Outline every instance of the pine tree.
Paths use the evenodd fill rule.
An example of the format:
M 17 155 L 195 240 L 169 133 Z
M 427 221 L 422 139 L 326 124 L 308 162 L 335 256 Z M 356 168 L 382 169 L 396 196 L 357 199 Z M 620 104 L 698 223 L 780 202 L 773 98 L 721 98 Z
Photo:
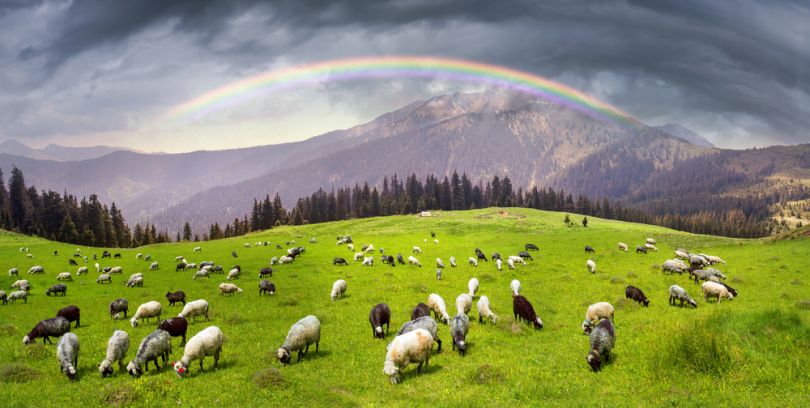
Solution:
M 31 217 L 32 209 L 28 199 L 28 196 L 22 172 L 17 167 L 13 167 L 9 184 L 9 199 L 11 226 L 21 232 L 28 233 L 32 225 L 30 217 Z
M 187 222 L 186 221 L 183 227 L 183 240 L 188 241 L 192 240 L 192 231 L 189 223 Z
M 64 217 L 63 222 L 59 230 L 59 238 L 62 242 L 75 243 L 80 243 L 79 238 L 79 234 L 77 229 L 69 214 Z

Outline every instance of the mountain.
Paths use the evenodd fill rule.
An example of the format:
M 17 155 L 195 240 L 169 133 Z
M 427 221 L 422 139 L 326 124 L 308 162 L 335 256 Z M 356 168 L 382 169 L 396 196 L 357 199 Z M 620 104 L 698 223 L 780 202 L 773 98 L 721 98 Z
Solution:
M 699 146 L 712 148 L 716 146 L 702 136 L 678 124 L 666 124 L 659 126 L 655 126 L 655 128 L 663 132 L 684 140 L 692 144 Z
M 9 139 L 0 144 L 0 153 L 24 157 L 39 160 L 68 161 L 80 161 L 97 158 L 118 151 L 136 151 L 131 149 L 106 146 L 72 147 L 50 144 L 41 149 L 32 148 L 14 139 Z

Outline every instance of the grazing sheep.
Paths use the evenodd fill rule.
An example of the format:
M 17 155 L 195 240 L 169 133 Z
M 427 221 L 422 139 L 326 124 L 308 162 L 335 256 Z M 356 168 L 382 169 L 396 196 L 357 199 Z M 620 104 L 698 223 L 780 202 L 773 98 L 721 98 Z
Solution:
M 537 315 L 532 305 L 526 298 L 521 295 L 513 296 L 513 309 L 514 319 L 517 321 L 523 320 L 532 325 L 537 329 L 542 329 L 543 323 L 541 319 Z
M 186 342 L 186 337 L 188 325 L 188 320 L 183 317 L 174 317 L 160 322 L 157 328 L 165 331 L 170 334 L 171 337 L 176 337 L 181 336 L 181 341 L 180 346 L 183 346 Z
M 419 328 L 398 336 L 390 343 L 384 363 L 383 374 L 388 375 L 392 384 L 397 384 L 400 380 L 400 372 L 411 363 L 418 363 L 417 373 L 420 373 L 423 364 L 427 367 L 432 350 L 433 342 L 433 337 L 427 330 Z
M 518 256 L 510 256 L 509 255 L 507 263 L 508 261 L 512 261 L 514 263 L 519 263 L 522 265 L 526 265 L 526 263 L 524 259 L 522 257 Z
M 402 255 L 398 253 L 397 256 L 397 262 L 402 265 L 406 264 L 405 263 Z
M 474 298 L 479 288 L 479 282 L 477 278 L 473 277 L 468 282 L 468 293 L 471 298 Z
M 619 250 L 626 252 L 628 251 L 628 245 L 620 242 L 618 245 Z
M 497 259 L 495 262 L 497 270 L 500 271 L 502 270 L 502 261 L 501 259 Z
M 606 319 L 601 321 L 593 330 L 590 334 L 590 351 L 586 359 L 593 371 L 599 371 L 603 361 L 608 361 L 612 349 L 615 343 L 615 333 L 613 323 Z
M 410 321 L 404 324 L 397 333 L 397 336 L 419 329 L 427 330 L 438 344 L 437 353 L 441 353 L 442 342 L 438 335 L 438 323 L 433 318 L 428 315 L 425 315 L 414 318 Z
M 583 330 L 583 334 L 589 334 L 593 328 L 594 324 L 598 323 L 600 319 L 607 319 L 614 320 L 614 308 L 609 302 L 599 302 L 589 306 L 586 312 L 584 321 L 581 326 Z
M 441 280 L 442 278 L 442 269 L 437 269 L 436 272 L 436 276 L 437 280 Z
M 468 263 L 473 266 L 476 267 L 478 266 L 478 262 L 476 258 L 472 257 L 469 257 L 468 259 Z
M 701 286 L 704 297 L 707 302 L 708 302 L 709 297 L 715 297 L 718 299 L 717 303 L 721 302 L 722 298 L 727 298 L 733 301 L 734 295 L 730 293 L 726 287 L 719 283 L 713 282 L 704 282 Z
M 210 271 L 213 273 L 217 273 L 221 274 L 224 273 L 223 268 L 221 265 L 214 265 L 211 269 Z
M 195 273 L 192 277 L 193 281 L 194 280 L 205 278 L 209 278 L 210 271 L 207 269 L 203 269 L 196 272 Z
M 458 348 L 460 355 L 465 355 L 467 348 L 465 340 L 469 329 L 469 319 L 466 314 L 459 314 L 452 318 L 450 326 L 451 328 L 451 335 L 453 342 L 453 350 Z
M 100 265 L 99 263 L 95 263 L 95 265 L 94 265 L 97 272 L 98 273 L 100 273 L 101 270 Z
M 202 299 L 197 300 L 186 303 L 182 310 L 178 315 L 178 317 L 182 317 L 188 319 L 193 317 L 195 322 L 197 316 L 204 316 L 207 322 L 209 319 L 208 313 L 209 309 L 209 305 L 208 302 Z
M 128 303 L 127 299 L 123 298 L 118 298 L 111 302 L 109 306 L 109 310 L 111 318 L 116 318 L 116 315 L 123 312 L 126 319 L 128 311 Z
M 188 263 L 186 266 L 187 269 L 195 269 L 197 268 L 197 264 L 195 263 Z
M 711 265 L 716 265 L 722 263 L 722 264 L 726 264 L 726 262 L 722 259 L 720 257 L 709 255 L 704 254 L 700 254 L 700 256 L 704 257 Z
M 201 249 L 203 249 L 199 246 L 193 248 L 193 252 L 201 252 Z
M 689 257 L 689 262 L 692 269 L 698 269 L 710 265 L 708 260 L 704 257 L 700 255 L 694 254 L 690 254 Z
M 723 274 L 720 270 L 713 268 L 706 268 L 705 271 L 713 276 L 723 280 L 727 279 L 726 275 Z
M 333 260 L 333 265 L 348 265 L 348 263 L 344 258 L 340 257 L 335 257 Z
M 159 269 L 159 264 L 157 261 L 150 263 L 149 269 L 150 271 L 154 271 Z
M 150 254 L 146 254 L 148 255 L 145 255 L 144 260 L 145 261 L 151 261 L 152 258 Z
M 496 260 L 501 259 L 501 255 L 497 252 L 493 252 L 491 258 L 492 260 Z
M 127 281 L 126 286 L 129 287 L 137 287 L 135 286 L 142 287 L 143 285 L 143 276 L 133 276 Z
M 16 299 L 17 300 L 22 298 L 27 305 L 27 298 L 28 292 L 24 290 L 19 290 L 21 291 L 16 291 L 12 292 L 9 294 L 7 299 L 12 301 L 12 303 L 16 303 Z
M 698 269 L 690 272 L 690 278 L 694 279 L 695 284 L 697 284 L 701 281 L 711 281 L 718 282 L 721 280 L 713 274 L 705 270 Z
M 418 254 L 422 252 L 420 247 L 416 246 L 413 246 L 412 251 L 412 253 Z
M 429 295 L 427 302 L 428 307 L 434 312 L 434 317 L 438 319 L 441 314 L 441 321 L 446 324 L 449 324 L 450 318 L 446 310 L 446 306 L 445 302 L 441 296 L 437 294 L 433 293 Z
M 9 277 L 14 276 L 19 276 L 19 273 L 17 268 L 10 268 L 8 271 L 8 275 Z
M 395 267 L 396 265 L 396 263 L 394 257 L 391 255 L 382 255 L 390 267 Z
M 219 293 L 220 295 L 227 294 L 241 293 L 244 291 L 236 285 L 235 284 L 227 283 L 221 283 L 218 285 Z
M 354 251 L 354 245 L 352 244 L 348 244 L 347 247 L 348 250 L 350 251 Z
M 111 274 L 120 274 L 123 272 L 123 268 L 121 266 L 118 266 L 111 268 L 109 272 Z
M 4 290 L 0 290 L 0 300 L 4 305 L 8 303 L 7 296 L 6 292 Z
M 658 250 L 656 246 L 652 244 L 645 244 L 644 246 L 647 250 L 651 250 L 652 251 L 657 252 Z
M 596 264 L 594 261 L 589 259 L 589 260 L 586 261 L 586 265 L 589 272 L 593 274 L 596 272 Z
M 283 344 L 277 351 L 277 356 L 282 364 L 288 364 L 291 360 L 291 353 L 297 351 L 298 353 L 297 361 L 300 362 L 304 355 L 308 353 L 309 346 L 314 343 L 316 347 L 316 353 L 319 353 L 320 332 L 321 326 L 320 321 L 313 315 L 308 315 L 297 322 L 291 327 Z
M 132 327 L 137 327 L 138 325 L 139 319 L 148 319 L 154 317 L 159 321 L 162 312 L 162 308 L 161 304 L 157 301 L 150 301 L 140 305 L 136 311 L 135 315 L 130 320 Z
M 478 248 L 475 249 L 476 256 L 478 260 L 482 260 L 486 262 L 488 262 L 488 260 L 485 254 Z
M 379 303 L 372 308 L 370 312 L 369 319 L 373 333 L 373 337 L 384 339 L 389 329 L 390 323 L 391 311 L 387 304 L 383 303 Z M 383 334 L 382 326 L 386 325 L 386 330 Z
M 265 294 L 274 295 L 276 291 L 276 287 L 275 287 L 274 283 L 271 282 L 265 279 L 264 279 L 259 282 L 259 295 Z
M 538 251 L 539 249 L 536 245 L 531 243 L 528 243 L 524 245 L 524 249 L 527 251 L 531 250 Z
M 625 293 L 627 299 L 631 299 L 638 303 L 642 304 L 644 307 L 648 307 L 649 303 L 649 299 L 645 296 L 642 290 L 632 285 L 627 285 Z
M 657 241 L 655 239 L 651 238 L 646 238 L 646 244 L 655 245 L 657 244 Z
M 70 323 L 66 318 L 59 316 L 39 321 L 37 324 L 23 339 L 23 344 L 30 344 L 34 342 L 36 338 L 43 338 L 43 346 L 46 342 L 52 344 L 50 337 L 59 337 L 70 331 Z
M 373 257 L 365 257 L 361 265 L 364 266 L 373 266 Z
M 184 292 L 181 290 L 179 290 L 175 292 L 166 292 L 165 296 L 169 302 L 169 306 L 174 306 L 174 304 L 178 302 L 182 302 L 184 306 L 186 303 L 186 296 Z
M 149 362 L 154 362 L 155 368 L 159 371 L 158 358 L 162 359 L 163 366 L 168 362 L 171 351 L 171 338 L 169 333 L 160 329 L 156 329 L 142 340 L 136 354 L 135 359 L 131 360 L 127 366 L 127 370 L 131 376 L 140 376 L 144 371 L 148 372 L 148 368 Z
M 203 361 L 206 356 L 213 356 L 214 359 L 213 368 L 217 368 L 218 362 L 222 349 L 224 336 L 221 330 L 215 326 L 210 326 L 199 332 L 189 340 L 184 349 L 184 354 L 182 358 L 174 364 L 173 368 L 179 376 L 185 377 L 189 372 L 191 362 L 198 359 L 200 360 L 200 370 L 203 371 Z
M 479 323 L 483 323 L 485 319 L 489 319 L 492 323 L 496 323 L 498 318 L 490 309 L 490 302 L 488 297 L 484 295 L 480 297 L 479 301 L 477 303 L 477 308 L 479 316 Z
M 118 362 L 120 372 L 121 371 L 125 370 L 124 359 L 131 343 L 128 335 L 125 331 L 119 330 L 115 330 L 111 337 L 109 338 L 106 351 L 106 356 L 99 365 L 98 369 L 102 377 L 106 377 L 113 374 L 113 363 Z
M 56 295 L 61 293 L 64 297 L 66 295 L 66 291 L 67 289 L 66 285 L 62 284 L 55 284 L 46 290 L 46 296 L 50 296 L 52 294 Z
M 728 292 L 732 294 L 735 297 L 739 296 L 736 290 L 725 283 L 723 282 L 716 282 L 718 283 L 726 288 Z
M 415 266 L 422 267 L 421 263 L 418 260 L 418 259 L 413 256 L 409 256 L 408 259 L 408 263 Z
M 339 279 L 334 282 L 331 290 L 330 297 L 332 301 L 333 301 L 344 296 L 347 289 L 347 283 L 344 279 Z
M 664 262 L 661 267 L 662 272 L 667 273 L 675 273 L 682 274 L 687 267 L 681 260 L 677 259 L 671 259 Z
M 445 268 L 445 266 L 441 258 L 436 258 L 436 267 L 439 268 Z
M 26 272 L 29 274 L 44 274 L 45 272 L 44 267 L 37 265 L 38 266 L 33 266 Z
M 358 261 L 364 258 L 364 252 L 358 252 L 354 254 L 354 261 Z
M 88 272 L 88 268 L 85 266 L 81 266 L 83 267 L 79 267 L 76 273 L 77 276 L 87 274 Z
M 439 244 L 439 240 L 437 239 L 435 239 L 433 240 L 434 244 Z
M 30 286 L 29 281 L 25 279 L 19 279 L 21 280 L 16 280 L 13 284 L 12 282 L 11 288 L 15 288 L 23 290 L 22 289 L 22 288 Z
M 431 310 L 429 306 L 423 303 L 419 303 L 413 310 L 411 316 L 411 320 L 415 320 L 423 316 L 429 316 L 430 314 L 430 310 Z
M 684 259 L 689 259 L 689 252 L 683 249 L 676 249 L 674 252 L 674 253 L 677 258 Z
M 78 264 L 75 260 L 71 259 L 68 259 L 69 265 L 73 266 L 77 266 Z
M 472 296 L 465 293 L 458 295 L 456 299 L 456 304 L 458 315 L 462 314 L 466 315 L 471 310 L 472 302 Z
M 526 251 L 522 251 L 518 253 L 518 257 L 519 257 L 524 260 L 526 259 L 533 260 L 533 257 Z
M 110 273 L 110 272 L 112 269 L 112 267 L 104 267 L 103 270 L 104 273 Z
M 643 246 L 637 246 L 636 249 L 636 253 L 647 254 L 647 249 Z
M 102 274 L 97 277 L 97 283 L 102 283 L 106 282 L 111 284 L 112 282 L 111 276 L 112 275 L 104 273 L 106 274 Z
M 595 253 L 595 252 L 594 248 L 589 245 L 586 245 L 584 248 L 585 252 L 588 253 Z
M 32 259 L 34 257 L 33 254 L 29 254 L 31 253 L 27 254 L 26 253 L 26 257 L 30 259 Z
M 77 373 L 76 368 L 78 365 L 79 341 L 77 336 L 73 333 L 65 333 L 58 342 L 56 354 L 61 367 L 60 372 L 65 372 L 66 376 L 72 381 L 74 381 Z
M 230 270 L 226 278 L 228 280 L 234 280 L 239 278 L 240 272 L 240 271 L 236 269 L 231 269 L 233 270 Z
M 677 285 L 672 285 L 669 289 L 669 304 L 674 306 L 676 300 L 680 300 L 680 306 L 683 307 L 683 303 L 685 302 L 695 308 L 697 308 L 697 304 L 687 293 L 683 288 Z
M 515 279 L 510 282 L 510 287 L 512 291 L 512 295 L 514 296 L 518 296 L 521 289 L 521 284 L 519 280 Z
M 456 258 L 453 256 L 451 256 L 449 260 L 450 262 L 451 267 L 453 267 L 453 268 L 457 266 L 456 263 Z
M 515 269 L 515 265 L 513 260 L 511 259 L 507 259 L 507 265 L 509 269 Z
M 294 260 L 294 258 L 289 256 L 283 256 L 279 258 L 279 263 L 282 264 L 292 263 Z
M 56 314 L 57 317 L 62 317 L 68 320 L 68 322 L 74 322 L 76 323 L 75 327 L 78 328 L 80 325 L 80 310 L 77 306 L 73 305 L 69 305 L 59 310 Z
M 367 248 L 365 249 L 364 250 L 365 253 L 373 253 L 374 251 L 374 246 L 373 244 L 369 244 Z

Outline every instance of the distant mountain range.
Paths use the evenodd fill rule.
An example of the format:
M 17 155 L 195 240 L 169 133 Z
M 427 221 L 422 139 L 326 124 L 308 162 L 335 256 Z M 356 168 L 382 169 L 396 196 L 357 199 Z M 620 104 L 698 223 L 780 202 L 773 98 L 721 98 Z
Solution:
M 810 181 L 810 145 L 738 151 L 717 149 L 702 137 L 676 124 L 652 127 L 641 124 L 597 120 L 578 111 L 524 94 L 502 91 L 468 94 L 458 93 L 415 102 L 355 127 L 331 132 L 299 142 L 221 151 L 201 151 L 179 154 L 150 154 L 119 150 L 96 156 L 101 150 L 71 150 L 72 154 L 63 149 L 24 149 L 22 143 L 7 142 L 0 145 L 0 167 L 8 174 L 12 163 L 23 170 L 27 184 L 82 195 L 97 193 L 104 202 L 115 201 L 130 223 L 149 221 L 174 233 L 187 221 L 200 233 L 212 222 L 226 223 L 249 212 L 254 199 L 278 192 L 287 206 L 320 188 L 329 189 L 366 182 L 379 186 L 386 175 L 449 175 L 455 170 L 466 173 L 473 181 L 490 179 L 494 175 L 508 175 L 516 187 L 548 186 L 594 197 L 603 197 L 652 206 L 663 200 L 676 201 L 679 196 L 667 197 L 669 185 L 687 183 L 698 164 L 707 161 L 716 164 L 707 176 L 717 197 L 788 191 L 803 180 Z
M 118 151 L 125 151 L 138 152 L 133 149 L 105 146 L 72 147 L 50 144 L 41 149 L 32 148 L 14 139 L 8 139 L 0 144 L 0 153 L 19 156 L 39 160 L 68 161 L 79 161 L 97 158 Z

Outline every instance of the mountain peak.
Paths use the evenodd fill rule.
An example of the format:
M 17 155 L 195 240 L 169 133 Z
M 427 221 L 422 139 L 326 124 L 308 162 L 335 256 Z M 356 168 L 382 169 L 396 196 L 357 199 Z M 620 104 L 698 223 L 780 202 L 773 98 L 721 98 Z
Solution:
M 702 136 L 691 130 L 681 125 L 669 123 L 664 125 L 655 126 L 656 129 L 686 141 L 694 145 L 705 147 L 714 148 L 716 146 Z

